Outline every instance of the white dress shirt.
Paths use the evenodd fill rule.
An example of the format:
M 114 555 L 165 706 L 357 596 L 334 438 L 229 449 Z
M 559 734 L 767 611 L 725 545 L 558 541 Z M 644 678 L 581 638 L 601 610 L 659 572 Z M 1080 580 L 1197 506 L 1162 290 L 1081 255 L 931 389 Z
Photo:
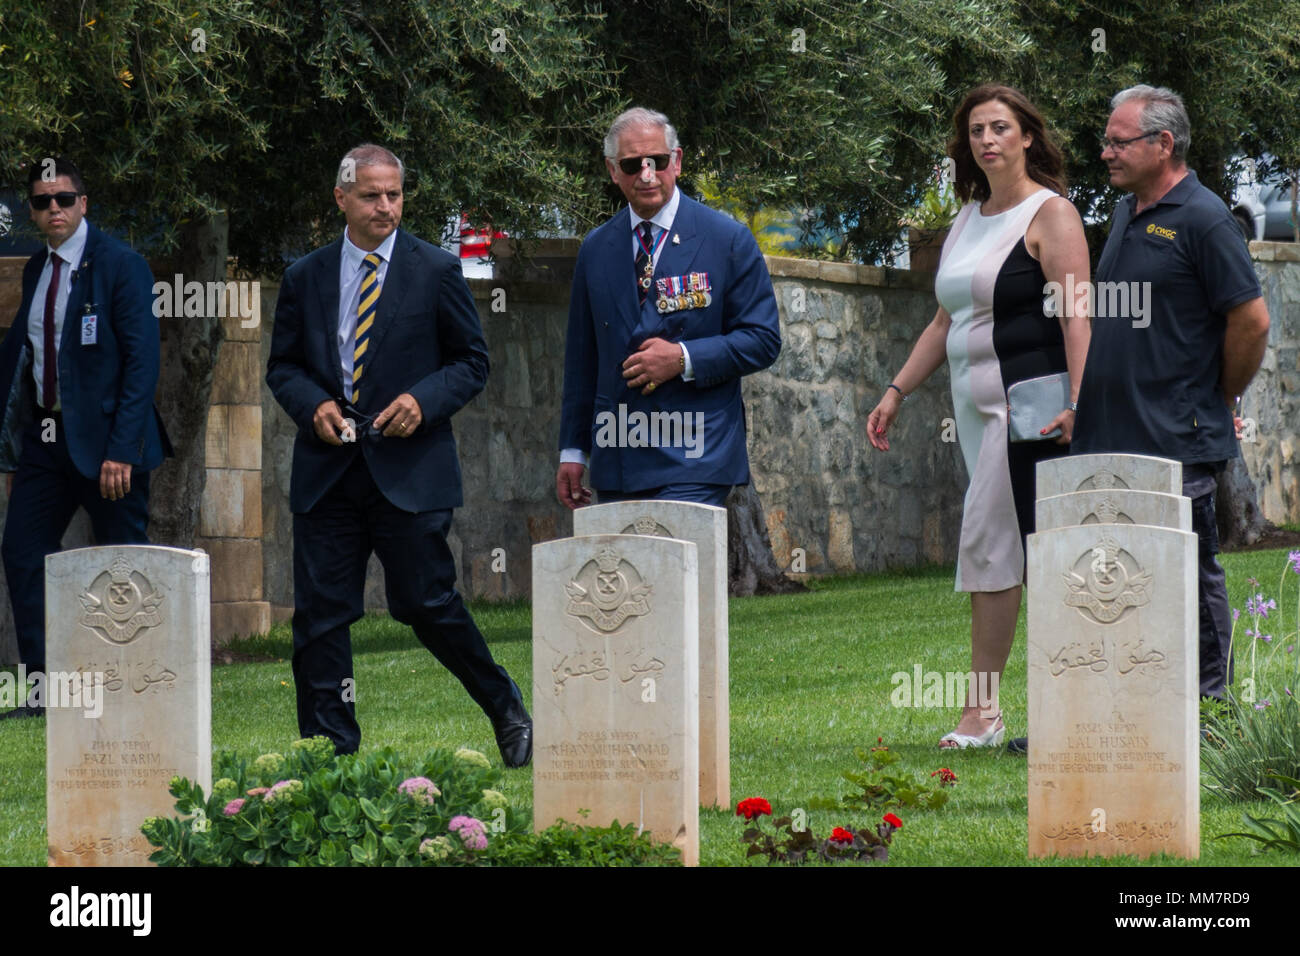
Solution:
M 56 371 L 56 396 L 55 409 L 61 408 L 59 397 L 61 386 L 57 376 L 57 358 L 64 326 L 65 313 L 73 279 L 81 262 L 88 236 L 88 224 L 84 217 L 77 229 L 57 248 L 47 245 L 47 257 L 36 286 L 28 316 L 28 336 L 33 352 L 32 370 L 38 403 L 42 397 L 46 357 L 44 351 L 44 326 L 45 302 L 53 272 L 53 255 L 57 254 L 64 263 L 60 268 L 60 280 L 56 295 L 54 309 L 55 335 L 55 354 L 52 358 Z
M 364 257 L 369 254 L 352 243 L 345 229 L 340 260 L 339 285 L 339 313 L 337 339 L 345 397 L 350 403 L 353 392 L 352 382 L 354 366 L 355 339 L 361 282 L 365 274 Z M 396 229 L 373 251 L 381 260 L 375 271 L 382 292 L 397 233 Z

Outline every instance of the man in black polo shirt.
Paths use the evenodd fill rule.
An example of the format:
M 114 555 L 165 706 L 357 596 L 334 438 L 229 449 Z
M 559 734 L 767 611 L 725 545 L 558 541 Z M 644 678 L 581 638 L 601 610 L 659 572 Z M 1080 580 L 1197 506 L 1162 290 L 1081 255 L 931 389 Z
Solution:
M 1071 453 L 1144 453 L 1183 462 L 1183 494 L 1192 499 L 1193 525 L 1199 541 L 1200 693 L 1220 699 L 1231 679 L 1231 625 L 1223 570 L 1214 557 L 1218 550 L 1214 503 L 1216 476 L 1238 452 L 1232 408 L 1257 371 L 1267 344 L 1269 316 L 1240 231 L 1222 200 L 1203 186 L 1184 162 L 1191 129 L 1182 98 L 1168 89 L 1137 85 L 1114 96 L 1101 155 L 1109 167 L 1111 184 L 1131 194 L 1119 202 L 1097 269 L 1092 336 L 1080 392 Z

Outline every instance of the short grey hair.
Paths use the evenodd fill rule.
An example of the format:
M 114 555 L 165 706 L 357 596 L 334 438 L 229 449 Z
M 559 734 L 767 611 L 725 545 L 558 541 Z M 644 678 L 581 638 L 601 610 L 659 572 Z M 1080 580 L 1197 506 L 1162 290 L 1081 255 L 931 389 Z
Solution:
M 1140 116 L 1140 125 L 1144 133 L 1153 133 L 1166 130 L 1173 136 L 1173 159 L 1178 163 L 1184 162 L 1190 143 L 1190 122 L 1182 97 L 1169 88 L 1137 85 L 1117 93 L 1111 100 L 1112 111 L 1128 100 L 1139 100 L 1144 104 Z
M 396 167 L 399 173 L 399 181 L 404 185 L 405 169 L 400 159 L 387 148 L 372 143 L 365 143 L 350 149 L 340 162 L 336 178 L 335 186 L 349 192 L 356 180 L 355 173 L 357 168 L 365 166 L 387 166 Z M 351 176 L 347 179 L 343 178 L 345 171 L 349 171 Z
M 665 114 L 642 107 L 632 107 L 618 115 L 613 121 L 604 139 L 603 147 L 605 159 L 613 159 L 617 156 L 619 139 L 624 132 L 633 127 L 651 126 L 663 129 L 667 146 L 670 152 L 680 148 L 677 132 Z

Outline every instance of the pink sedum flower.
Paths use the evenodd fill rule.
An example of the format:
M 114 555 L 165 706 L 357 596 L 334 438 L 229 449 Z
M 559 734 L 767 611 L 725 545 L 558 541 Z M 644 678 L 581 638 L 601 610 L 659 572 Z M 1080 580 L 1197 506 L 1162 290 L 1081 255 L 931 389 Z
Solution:
M 223 810 L 223 815 L 227 817 L 231 817 L 238 814 L 242 809 L 246 802 L 245 798 L 236 798 L 227 803 Z
M 487 839 L 484 824 L 476 818 L 460 815 L 453 818 L 449 824 L 449 831 L 458 835 L 466 848 L 473 851 L 485 850 L 487 846 Z
M 433 805 L 436 796 L 442 795 L 440 789 L 429 779 L 423 776 L 408 778 L 398 785 L 398 792 L 409 796 L 416 802 L 428 805 Z

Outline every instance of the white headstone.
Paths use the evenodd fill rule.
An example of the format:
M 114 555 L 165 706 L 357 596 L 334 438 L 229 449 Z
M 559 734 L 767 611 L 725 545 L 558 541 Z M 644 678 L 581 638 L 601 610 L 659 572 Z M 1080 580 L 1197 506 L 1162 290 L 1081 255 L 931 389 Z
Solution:
M 1068 455 L 1039 462 L 1037 466 L 1035 494 L 1036 499 L 1082 491 L 1127 490 L 1155 492 L 1178 495 L 1182 493 L 1182 467 L 1180 462 L 1151 456 L 1116 454 Z
M 1111 489 L 1103 491 L 1083 491 L 1037 499 L 1035 511 L 1035 530 L 1040 531 L 1083 524 L 1137 524 L 1191 531 L 1191 500 L 1179 494 Z
M 146 866 L 152 849 L 139 829 L 146 817 L 173 814 L 175 799 L 168 792 L 169 781 L 179 774 L 209 791 L 211 783 L 210 692 L 209 559 L 204 552 L 152 546 L 110 546 L 59 552 L 46 558 L 47 822 L 49 864 L 63 866 Z
M 1041 531 L 1028 538 L 1028 683 L 1029 687 L 1028 848 L 1030 857 L 1167 853 L 1192 859 L 1199 855 L 1199 797 L 1197 536 L 1191 532 L 1140 525 L 1098 523 Z
M 532 552 L 534 772 L 534 825 L 539 831 L 562 819 L 583 825 L 634 824 L 656 839 L 680 847 L 686 866 L 698 863 L 698 559 L 693 542 L 638 535 L 597 535 L 562 539 L 535 545 Z
M 654 535 L 695 542 L 699 559 L 700 806 L 730 808 L 729 733 L 729 629 L 727 587 L 727 509 L 697 503 L 660 500 L 612 502 L 574 510 L 574 532 L 576 536 L 611 533 Z

